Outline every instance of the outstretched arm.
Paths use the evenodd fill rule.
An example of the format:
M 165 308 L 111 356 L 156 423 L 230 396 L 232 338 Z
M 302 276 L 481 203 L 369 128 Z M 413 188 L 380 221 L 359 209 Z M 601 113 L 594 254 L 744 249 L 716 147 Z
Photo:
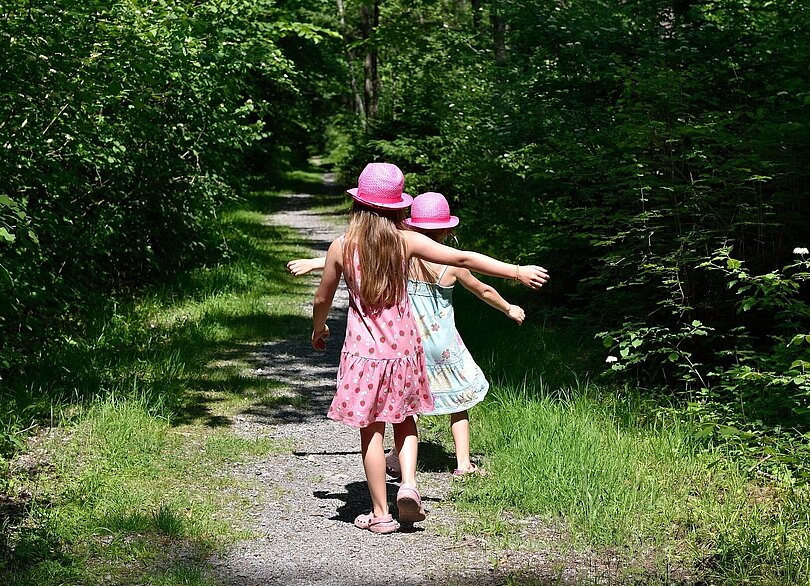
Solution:
M 326 257 L 317 257 L 315 258 L 290 260 L 287 264 L 288 270 L 295 276 L 300 276 L 316 270 L 323 270 L 326 262 Z
M 324 261 L 324 268 L 320 283 L 315 295 L 313 303 L 313 329 L 311 340 L 313 348 L 317 350 L 325 350 L 326 340 L 329 336 L 329 329 L 326 322 L 331 306 L 342 272 L 342 243 L 336 239 L 330 246 Z
M 501 311 L 520 325 L 525 320 L 525 312 L 521 307 L 510 304 L 491 286 L 481 281 L 471 274 L 469 270 L 465 269 L 457 269 L 456 276 L 458 280 L 465 288 L 487 304 Z
M 473 270 L 493 276 L 505 278 L 512 278 L 533 289 L 537 289 L 547 282 L 550 277 L 544 268 L 534 265 L 517 265 L 505 263 L 488 256 L 476 252 L 459 250 L 438 243 L 424 235 L 413 231 L 402 231 L 401 234 L 406 243 L 408 257 L 414 256 L 440 264 L 447 264 Z

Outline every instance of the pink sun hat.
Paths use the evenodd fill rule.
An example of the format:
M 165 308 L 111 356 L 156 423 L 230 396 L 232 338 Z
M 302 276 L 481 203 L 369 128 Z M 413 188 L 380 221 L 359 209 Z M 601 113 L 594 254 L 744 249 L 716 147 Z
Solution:
M 425 192 L 413 199 L 411 210 L 411 217 L 405 219 L 405 223 L 410 226 L 418 228 L 432 230 L 453 228 L 459 224 L 459 217 L 450 215 L 449 205 L 446 199 L 442 194 L 435 192 Z
M 395 165 L 388 163 L 369 163 L 360 174 L 358 181 L 358 187 L 347 190 L 355 200 L 363 204 L 378 208 L 395 209 L 407 208 L 414 200 L 410 195 L 403 193 L 404 181 L 404 176 L 401 170 Z

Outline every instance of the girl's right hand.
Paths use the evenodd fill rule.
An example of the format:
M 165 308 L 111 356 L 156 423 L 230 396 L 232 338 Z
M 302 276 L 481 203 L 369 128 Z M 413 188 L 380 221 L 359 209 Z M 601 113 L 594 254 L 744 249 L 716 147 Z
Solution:
M 542 267 L 534 265 L 518 265 L 517 270 L 516 279 L 524 285 L 532 289 L 538 289 L 549 280 L 550 277 L 547 271 Z
M 520 307 L 516 305 L 510 305 L 509 309 L 507 313 L 508 317 L 510 318 L 520 325 L 522 324 L 525 318 L 525 311 Z
M 311 340 L 312 345 L 313 349 L 321 351 L 325 349 L 326 345 L 326 341 L 330 335 L 330 331 L 327 325 L 325 323 L 322 329 L 313 329 Z

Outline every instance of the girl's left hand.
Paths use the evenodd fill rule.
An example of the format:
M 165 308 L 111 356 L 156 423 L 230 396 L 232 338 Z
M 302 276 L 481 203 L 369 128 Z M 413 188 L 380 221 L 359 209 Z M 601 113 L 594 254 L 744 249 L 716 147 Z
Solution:
M 300 276 L 308 273 L 313 270 L 314 267 L 311 259 L 295 259 L 297 260 L 292 260 L 287 263 L 287 267 L 290 272 L 295 276 Z
M 547 271 L 542 267 L 534 265 L 518 265 L 515 278 L 524 285 L 532 289 L 538 289 L 549 280 L 550 277 Z
M 507 313 L 508 317 L 510 318 L 520 325 L 522 324 L 525 319 L 525 311 L 521 307 L 514 305 L 510 305 L 509 309 Z
M 325 323 L 322 329 L 313 329 L 311 340 L 312 345 L 313 349 L 318 350 L 325 350 L 326 345 L 326 341 L 330 335 L 330 331 L 327 325 Z

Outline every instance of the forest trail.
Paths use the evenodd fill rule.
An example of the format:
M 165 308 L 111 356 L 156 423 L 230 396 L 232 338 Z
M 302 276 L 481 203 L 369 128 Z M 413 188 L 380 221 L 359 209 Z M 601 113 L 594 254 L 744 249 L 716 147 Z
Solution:
M 278 383 L 283 396 L 277 403 L 254 405 L 235 419 L 233 432 L 244 437 L 269 437 L 291 446 L 290 450 L 242 465 L 226 472 L 250 480 L 255 489 L 241 497 L 251 502 L 250 525 L 242 528 L 261 536 L 240 541 L 211 561 L 217 578 L 228 585 L 366 585 L 400 584 L 487 585 L 504 584 L 518 576 L 530 578 L 532 584 L 592 581 L 607 569 L 581 560 L 550 560 L 538 551 L 515 552 L 497 548 L 482 538 L 461 534 L 462 519 L 449 497 L 452 491 L 450 469 L 424 470 L 422 444 L 418 480 L 428 517 L 412 531 L 380 536 L 353 526 L 354 517 L 371 509 L 361 462 L 358 431 L 327 419 L 325 414 L 334 392 L 334 383 L 345 324 L 348 297 L 342 284 L 329 319 L 332 335 L 325 353 L 315 353 L 309 346 L 309 330 L 291 339 L 263 344 L 251 358 L 257 366 L 255 374 Z M 313 254 L 322 254 L 342 229 L 328 214 L 312 211 L 314 196 L 307 194 L 288 194 L 279 211 L 267 217 L 267 223 L 295 228 L 309 240 Z M 522 522 L 517 525 L 534 538 L 547 531 L 535 523 Z M 397 485 L 389 481 L 388 490 L 394 513 Z M 300 307 L 302 317 L 312 315 L 310 302 Z M 392 432 L 388 428 L 386 440 L 390 445 Z M 315 290 L 316 277 L 307 277 Z M 327 173 L 325 181 L 334 181 Z

